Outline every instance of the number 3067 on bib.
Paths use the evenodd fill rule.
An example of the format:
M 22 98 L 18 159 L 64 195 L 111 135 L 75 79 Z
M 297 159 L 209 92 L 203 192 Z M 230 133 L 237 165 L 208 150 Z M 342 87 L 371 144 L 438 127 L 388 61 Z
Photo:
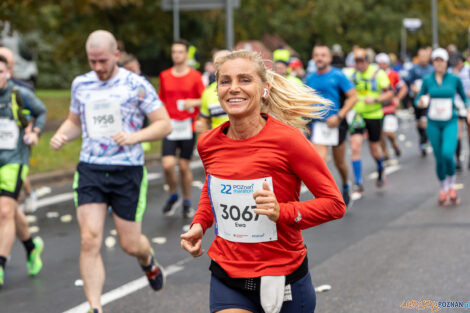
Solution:
M 255 214 L 256 204 L 253 198 L 253 193 L 261 189 L 265 180 L 273 191 L 272 177 L 248 180 L 228 180 L 218 178 L 212 175 L 208 175 L 208 190 L 211 203 L 216 222 L 215 229 L 217 235 L 227 240 L 235 242 L 253 243 L 273 241 L 277 240 L 277 233 L 276 224 L 266 216 Z

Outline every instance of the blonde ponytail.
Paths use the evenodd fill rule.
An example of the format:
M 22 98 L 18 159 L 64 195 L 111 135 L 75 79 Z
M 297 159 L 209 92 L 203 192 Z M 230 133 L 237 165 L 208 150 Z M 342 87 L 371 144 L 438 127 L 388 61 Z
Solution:
M 245 50 L 237 50 L 215 60 L 217 81 L 221 65 L 227 61 L 241 58 L 250 60 L 257 65 L 256 70 L 262 81 L 269 83 L 270 89 L 268 97 L 264 100 L 264 104 L 261 111 L 272 115 L 279 120 L 303 131 L 306 131 L 306 126 L 310 119 L 317 119 L 323 117 L 327 112 L 328 107 L 331 105 L 330 101 L 323 98 L 316 94 L 314 90 L 304 85 L 298 85 L 282 76 L 266 69 L 263 61 L 259 53 Z

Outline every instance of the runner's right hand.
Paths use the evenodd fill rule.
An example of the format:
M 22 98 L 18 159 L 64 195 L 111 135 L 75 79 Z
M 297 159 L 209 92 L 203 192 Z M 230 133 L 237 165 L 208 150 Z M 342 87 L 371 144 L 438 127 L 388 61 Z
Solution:
M 192 226 L 190 230 L 184 234 L 181 235 L 181 248 L 187 251 L 194 257 L 198 257 L 202 255 L 205 251 L 204 249 L 201 249 L 202 243 L 203 231 L 202 227 L 198 222 Z
M 50 147 L 54 150 L 59 150 L 62 146 L 66 144 L 68 140 L 67 136 L 63 134 L 56 134 L 51 138 L 50 143 Z
M 329 128 L 333 128 L 338 127 L 341 121 L 338 115 L 334 115 L 330 117 L 326 120 L 327 125 Z

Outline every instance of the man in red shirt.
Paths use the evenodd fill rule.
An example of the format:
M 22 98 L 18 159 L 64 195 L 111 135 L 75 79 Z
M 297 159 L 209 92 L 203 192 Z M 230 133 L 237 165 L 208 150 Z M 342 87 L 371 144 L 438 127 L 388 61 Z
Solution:
M 175 169 L 176 161 L 176 151 L 179 150 L 179 167 L 181 178 L 181 183 L 183 198 L 183 217 L 192 217 L 194 211 L 191 207 L 191 193 L 193 176 L 190 167 L 190 161 L 193 153 L 195 141 L 194 130 L 194 122 L 199 113 L 200 100 L 204 87 L 201 74 L 187 65 L 189 43 L 184 40 L 179 40 L 172 43 L 171 55 L 174 66 L 164 71 L 160 75 L 160 88 L 159 95 L 165 106 L 171 119 L 173 129 L 172 133 L 163 140 L 162 147 L 162 163 L 164 170 L 166 182 L 169 186 L 170 197 L 163 208 L 164 214 L 168 216 L 173 215 L 180 202 L 177 190 L 177 177 Z
M 400 157 L 401 151 L 395 134 L 398 129 L 398 120 L 395 114 L 397 108 L 399 107 L 400 103 L 408 93 L 408 89 L 406 83 L 401 78 L 398 72 L 395 71 L 390 68 L 390 59 L 388 55 L 384 53 L 379 53 L 376 57 L 376 61 L 379 67 L 386 72 L 394 93 L 392 100 L 384 104 L 383 109 L 384 114 L 383 131 L 381 139 L 381 145 L 385 160 L 389 160 L 389 156 L 386 144 L 385 137 L 390 141 L 394 150 L 396 157 Z

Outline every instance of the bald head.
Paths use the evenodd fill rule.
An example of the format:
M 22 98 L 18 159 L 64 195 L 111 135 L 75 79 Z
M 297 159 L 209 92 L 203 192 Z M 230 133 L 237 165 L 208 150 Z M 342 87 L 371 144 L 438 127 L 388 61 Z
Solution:
M 8 48 L 4 47 L 0 47 L 0 55 L 4 57 L 7 61 L 8 65 L 8 69 L 11 75 L 13 75 L 14 59 L 14 55 L 12 51 Z
M 102 30 L 97 30 L 90 34 L 86 43 L 86 52 L 91 69 L 95 72 L 100 80 L 104 81 L 108 80 L 117 74 L 119 70 L 117 63 L 119 59 L 120 53 L 118 49 L 116 40 L 110 32 Z
M 103 30 L 99 30 L 92 32 L 88 37 L 86 44 L 86 51 L 88 52 L 93 50 L 104 49 L 102 48 L 109 49 L 109 52 L 114 53 L 117 49 L 117 42 L 114 36 L 110 32 Z

